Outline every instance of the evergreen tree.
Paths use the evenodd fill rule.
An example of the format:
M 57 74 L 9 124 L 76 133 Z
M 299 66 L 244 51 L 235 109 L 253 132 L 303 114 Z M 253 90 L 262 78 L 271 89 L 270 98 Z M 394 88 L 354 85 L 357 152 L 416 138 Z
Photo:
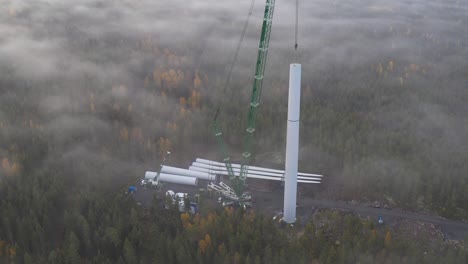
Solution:
M 79 250 L 79 241 L 75 234 L 74 234 L 72 230 L 68 235 L 66 240 L 64 244 L 64 263 L 69 264 L 79 264 L 81 260 L 80 261 Z
M 138 264 L 136 255 L 135 250 L 131 242 L 126 237 L 124 244 L 123 251 L 123 255 L 125 260 L 127 264 Z

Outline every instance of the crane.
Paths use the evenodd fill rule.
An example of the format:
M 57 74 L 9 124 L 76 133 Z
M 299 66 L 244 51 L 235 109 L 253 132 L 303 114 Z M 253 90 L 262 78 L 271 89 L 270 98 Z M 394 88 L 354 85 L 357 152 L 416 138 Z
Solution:
M 141 185 L 144 186 L 156 187 L 160 186 L 160 180 L 159 182 L 161 171 L 166 161 L 171 154 L 171 152 L 170 151 L 166 151 L 166 152 L 161 163 L 158 171 L 156 175 L 153 179 L 147 179 L 149 180 L 144 179 L 141 181 Z
M 231 160 L 227 152 L 222 132 L 217 121 L 219 113 L 219 108 L 216 112 L 214 119 L 214 131 L 217 142 L 221 150 L 226 168 L 231 182 L 232 188 L 237 196 L 239 202 L 242 202 L 244 196 L 245 181 L 251 157 L 252 156 L 251 149 L 254 133 L 256 129 L 256 119 L 260 102 L 267 56 L 268 52 L 275 2 L 275 0 L 266 0 L 264 15 L 259 45 L 252 91 L 249 108 L 247 126 L 245 135 L 243 139 L 243 147 L 241 168 L 238 175 L 235 174 L 232 165 Z

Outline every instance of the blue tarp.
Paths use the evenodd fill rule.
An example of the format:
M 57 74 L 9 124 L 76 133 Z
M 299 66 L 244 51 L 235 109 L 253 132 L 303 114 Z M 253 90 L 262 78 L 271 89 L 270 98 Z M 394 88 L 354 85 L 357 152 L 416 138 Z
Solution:
M 128 189 L 128 193 L 133 193 L 137 191 L 137 188 L 134 186 L 130 186 Z

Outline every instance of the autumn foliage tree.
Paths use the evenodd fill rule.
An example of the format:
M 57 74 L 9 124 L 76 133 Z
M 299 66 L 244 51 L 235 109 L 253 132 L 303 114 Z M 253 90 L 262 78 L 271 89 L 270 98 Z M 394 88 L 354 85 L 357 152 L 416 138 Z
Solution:
M 384 242 L 385 248 L 390 248 L 392 244 L 392 237 L 390 231 L 387 231 L 385 236 L 385 240 Z

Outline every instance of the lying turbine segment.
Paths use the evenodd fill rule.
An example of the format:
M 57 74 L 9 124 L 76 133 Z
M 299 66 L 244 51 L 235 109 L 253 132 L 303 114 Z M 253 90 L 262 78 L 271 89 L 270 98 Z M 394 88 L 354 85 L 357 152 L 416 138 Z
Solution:
M 221 167 L 225 167 L 225 164 L 223 163 L 218 162 L 199 158 L 198 157 L 195 161 L 195 162 L 205 164 L 211 166 Z M 249 171 L 254 170 L 261 171 L 284 174 L 286 172 L 283 170 L 271 169 L 267 168 L 252 166 L 249 165 Z M 298 175 L 303 176 L 319 177 L 323 177 L 323 175 L 316 174 L 304 173 L 299 172 Z M 239 164 L 232 164 L 233 169 L 234 168 L 239 168 L 242 166 Z
M 210 173 L 216 173 L 222 171 L 227 171 L 225 167 L 223 167 L 213 166 L 196 162 L 193 162 L 191 167 L 190 165 L 189 170 Z M 276 172 L 269 172 L 265 171 L 253 170 L 249 168 L 248 173 L 249 174 L 253 177 L 256 175 L 263 176 L 268 176 L 275 177 L 284 178 L 284 173 Z M 315 180 L 319 181 L 323 178 L 321 177 L 320 177 L 299 176 L 298 179 L 307 180 Z M 240 172 L 240 168 L 233 168 L 234 172 L 238 173 Z M 197 170 L 199 169 L 197 168 L 201 169 L 203 170 Z
M 199 185 L 198 184 L 198 179 L 194 177 L 182 176 L 173 174 L 161 173 L 160 172 L 158 180 L 162 182 L 172 183 L 179 184 L 195 186 Z M 158 174 L 157 172 L 147 171 L 146 170 L 145 176 L 145 180 L 157 180 L 156 177 Z
M 190 170 L 163 165 L 161 169 L 161 172 L 171 174 L 179 175 L 197 178 L 198 179 L 210 181 L 215 181 L 216 179 L 216 175 L 207 173 L 208 172 L 203 172 Z
M 284 176 L 280 174 L 266 173 L 258 172 L 258 175 L 257 173 L 253 173 L 249 170 L 247 174 L 247 178 L 252 178 L 268 180 L 282 181 L 284 180 Z M 189 167 L 189 170 L 209 173 L 213 173 L 221 175 L 228 175 L 226 168 L 216 167 L 207 168 L 205 167 L 201 167 L 197 166 L 197 163 L 194 163 L 194 165 Z M 318 184 L 321 183 L 321 178 L 299 177 L 298 182 L 303 183 L 314 183 Z M 241 170 L 238 169 L 232 169 L 237 173 Z M 204 165 L 206 164 L 201 164 Z
M 198 158 L 192 164 L 189 168 L 189 170 L 194 171 L 203 172 L 211 174 L 228 175 L 228 173 L 224 163 L 203 159 Z M 250 178 L 254 178 L 267 180 L 284 181 L 285 179 L 285 171 L 283 170 L 272 169 L 260 167 L 253 166 L 249 166 L 246 177 Z M 302 183 L 312 183 L 317 184 L 321 183 L 323 176 L 318 174 L 304 173 L 298 173 L 297 182 Z M 232 164 L 232 168 L 234 173 L 240 173 L 240 164 Z

